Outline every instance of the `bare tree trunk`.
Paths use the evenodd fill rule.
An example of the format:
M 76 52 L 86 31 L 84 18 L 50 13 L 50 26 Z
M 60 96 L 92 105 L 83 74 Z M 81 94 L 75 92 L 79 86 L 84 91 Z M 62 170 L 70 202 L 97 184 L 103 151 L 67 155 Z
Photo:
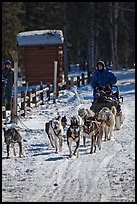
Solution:
M 92 68 L 91 61 L 92 61 L 91 56 L 91 43 L 90 34 L 88 37 L 88 71 L 91 71 L 91 66 Z
M 112 68 L 113 70 L 115 68 L 114 64 L 116 63 L 113 61 L 115 61 L 114 54 L 114 34 L 113 29 L 114 31 L 113 22 L 113 7 L 111 7 L 112 6 L 112 2 L 110 2 L 110 24 L 111 25 L 110 28 L 110 34 L 111 48 L 111 54 Z
M 96 59 L 95 54 L 96 50 L 95 45 L 95 25 L 94 12 L 93 13 L 92 11 L 94 11 L 94 5 L 95 6 L 93 2 L 92 1 L 91 8 L 92 15 L 91 16 L 90 22 L 89 33 L 88 48 L 88 62 L 89 70 L 90 72 L 93 68 L 94 70 L 95 64 L 95 57 Z
M 118 58 L 117 47 L 117 43 L 118 29 L 118 25 L 117 21 L 118 15 L 118 10 L 117 5 L 118 7 L 118 2 L 114 2 L 115 7 L 114 10 L 114 56 L 115 54 L 114 58 L 115 62 L 115 67 L 117 71 L 118 67 Z
M 93 30 L 93 26 L 91 22 L 90 33 L 88 40 L 88 63 L 89 71 L 91 71 L 94 67 L 94 41 Z
M 117 70 L 118 68 L 118 59 L 117 44 L 118 28 L 117 17 L 118 19 L 118 6 L 117 8 L 118 2 L 114 2 L 114 5 L 113 2 L 110 2 L 110 21 L 111 25 L 110 32 L 111 48 L 111 57 L 113 66 L 114 67 L 112 68 Z
M 95 68 L 97 61 L 96 63 L 97 53 L 97 31 L 96 22 L 96 18 L 94 21 L 94 58 L 93 67 Z
M 65 1 L 63 5 L 64 19 L 64 77 L 65 81 L 68 81 L 68 60 L 67 45 L 67 15 L 66 11 L 67 11 L 66 7 L 66 3 Z
M 91 67 L 93 70 L 94 66 L 94 22 L 92 18 L 91 21 L 91 29 L 90 27 L 91 31 Z

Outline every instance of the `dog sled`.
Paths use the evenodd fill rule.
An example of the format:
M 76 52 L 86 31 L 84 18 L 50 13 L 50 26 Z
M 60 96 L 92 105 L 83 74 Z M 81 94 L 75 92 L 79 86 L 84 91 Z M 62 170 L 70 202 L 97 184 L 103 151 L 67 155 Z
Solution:
M 107 86 L 107 89 L 105 86 L 105 89 L 101 90 L 97 90 L 96 93 L 96 100 L 93 101 L 91 106 L 90 108 L 93 112 L 98 113 L 104 107 L 108 107 L 110 110 L 112 106 L 115 106 L 117 111 L 116 113 L 115 124 L 115 129 L 119 130 L 121 127 L 123 123 L 123 115 L 121 107 L 123 102 L 123 98 L 124 97 L 120 96 L 120 92 L 118 86 L 117 87 L 116 85 L 111 87 Z

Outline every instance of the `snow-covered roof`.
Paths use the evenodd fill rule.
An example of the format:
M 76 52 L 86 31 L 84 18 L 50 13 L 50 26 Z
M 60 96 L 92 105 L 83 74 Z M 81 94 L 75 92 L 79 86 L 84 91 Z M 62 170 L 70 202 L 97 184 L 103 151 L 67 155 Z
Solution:
M 63 32 L 60 30 L 37 30 L 33 31 L 29 31 L 23 32 L 17 34 L 17 38 L 18 46 L 22 46 L 37 45 L 44 45 L 63 44 L 64 39 L 63 36 Z

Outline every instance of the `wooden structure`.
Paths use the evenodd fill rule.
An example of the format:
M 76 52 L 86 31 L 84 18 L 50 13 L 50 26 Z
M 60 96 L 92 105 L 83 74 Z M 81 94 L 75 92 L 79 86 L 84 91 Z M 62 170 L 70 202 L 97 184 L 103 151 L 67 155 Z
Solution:
M 52 100 L 53 92 L 53 87 L 52 87 L 52 91 L 50 87 L 54 84 L 50 84 L 49 86 L 46 86 L 45 89 L 41 83 L 40 86 L 39 90 L 36 90 L 36 88 L 33 88 L 32 91 L 27 91 L 27 94 L 25 94 L 25 91 L 21 91 L 21 98 L 19 97 L 17 101 L 18 107 L 16 118 L 21 115 L 25 117 L 26 111 L 29 110 L 31 109 L 29 108 L 38 107 L 36 106 L 42 105 L 46 102 Z M 80 76 L 75 77 L 78 79 L 74 79 L 74 77 L 69 77 L 68 82 L 66 82 L 58 83 L 57 88 L 58 86 L 57 94 L 57 98 L 60 90 L 62 90 L 66 89 L 66 85 L 68 85 L 68 89 L 75 85 L 75 86 L 80 87 L 81 85 L 85 85 L 86 83 L 90 84 L 91 82 L 91 77 L 89 74 L 86 78 L 83 72 Z M 2 103 L 2 124 L 6 124 L 7 123 L 6 118 L 6 103 L 4 100 Z M 11 116 L 11 122 L 15 121 L 14 106 L 14 99 L 12 96 L 11 103 L 11 113 L 10 118 Z
M 29 83 L 30 84 L 35 84 L 41 82 L 48 84 L 53 83 L 54 81 L 54 61 L 58 61 L 57 74 L 57 81 L 58 83 L 62 82 L 62 74 L 63 42 L 64 40 L 62 31 L 60 30 L 40 30 L 38 31 L 32 31 L 22 32 L 17 35 L 17 42 L 21 52 L 22 63 L 20 63 L 22 67 L 20 68 L 25 71 L 24 72 L 25 76 L 25 81 Z

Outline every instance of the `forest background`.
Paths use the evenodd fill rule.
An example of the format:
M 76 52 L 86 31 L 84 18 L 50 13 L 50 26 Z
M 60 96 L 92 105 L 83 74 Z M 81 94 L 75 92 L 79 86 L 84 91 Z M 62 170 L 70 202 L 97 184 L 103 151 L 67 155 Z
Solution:
M 62 30 L 64 34 L 64 53 L 65 63 L 68 68 L 70 64 L 79 64 L 83 70 L 95 68 L 96 62 L 99 60 L 104 60 L 107 65 L 111 65 L 113 69 L 117 70 L 123 68 L 133 68 L 135 61 L 135 2 L 2 2 L 2 59 L 3 61 L 8 58 L 12 60 L 12 54 L 13 50 L 18 50 L 16 35 L 20 32 L 38 30 Z

